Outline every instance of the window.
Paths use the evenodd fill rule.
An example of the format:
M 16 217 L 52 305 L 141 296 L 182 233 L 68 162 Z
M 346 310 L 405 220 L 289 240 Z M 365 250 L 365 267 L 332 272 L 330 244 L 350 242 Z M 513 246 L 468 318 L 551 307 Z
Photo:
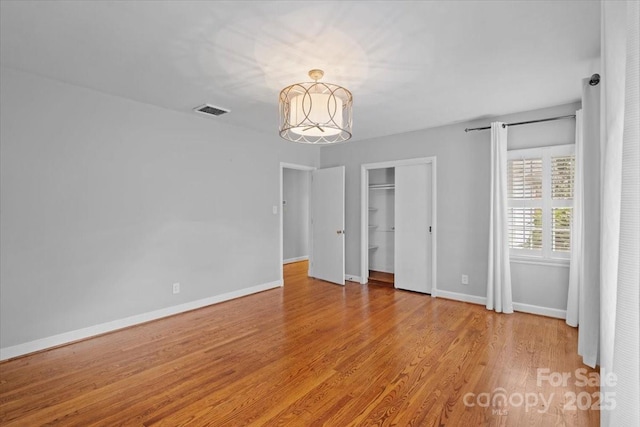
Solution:
M 572 214 L 574 165 L 574 145 L 569 145 L 520 150 L 513 150 L 508 152 L 508 200 L 509 244 L 511 257 L 533 257 L 541 260 L 568 259 L 570 254 L 570 230 Z

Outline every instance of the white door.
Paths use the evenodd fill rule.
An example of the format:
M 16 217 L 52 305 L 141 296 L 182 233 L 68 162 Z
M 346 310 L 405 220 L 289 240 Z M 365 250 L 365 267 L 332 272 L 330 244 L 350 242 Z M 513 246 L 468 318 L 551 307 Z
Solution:
M 432 167 L 430 163 L 404 166 L 395 167 L 395 246 L 394 279 L 396 288 L 425 293 L 431 293 L 432 285 L 431 281 L 432 243 L 431 227 L 432 211 Z
M 345 198 L 344 194 L 345 184 L 345 166 L 315 170 L 311 174 L 310 208 L 311 212 L 311 249 L 310 276 L 345 286 L 345 263 L 344 252 L 345 244 L 344 223 L 345 219 L 344 210 Z

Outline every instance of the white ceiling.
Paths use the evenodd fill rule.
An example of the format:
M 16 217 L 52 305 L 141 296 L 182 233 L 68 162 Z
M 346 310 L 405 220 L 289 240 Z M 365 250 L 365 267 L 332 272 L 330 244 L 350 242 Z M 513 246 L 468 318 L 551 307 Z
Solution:
M 278 118 L 277 101 L 279 90 L 289 84 L 308 80 L 307 71 L 312 68 L 325 69 L 324 81 L 345 86 L 354 94 L 354 139 L 362 139 L 572 102 L 580 98 L 580 79 L 598 71 L 600 3 L 596 1 L 351 1 L 333 2 L 235 1 L 231 2 L 179 1 L 0 1 L 0 64 L 99 91 L 187 113 L 204 102 L 231 109 L 232 113 L 213 119 L 276 135 Z

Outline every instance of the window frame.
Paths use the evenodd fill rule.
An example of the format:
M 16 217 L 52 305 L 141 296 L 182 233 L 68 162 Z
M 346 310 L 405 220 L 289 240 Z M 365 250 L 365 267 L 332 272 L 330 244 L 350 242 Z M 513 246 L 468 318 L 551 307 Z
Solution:
M 569 265 L 571 252 L 553 252 L 552 247 L 552 208 L 573 208 L 573 199 L 552 199 L 552 157 L 575 156 L 575 143 L 532 148 L 508 150 L 507 161 L 519 159 L 542 159 L 542 196 L 541 200 L 529 199 L 520 200 L 508 199 L 507 204 L 508 208 L 515 207 L 529 207 L 533 208 L 542 207 L 542 250 L 509 248 L 510 261 L 528 264 L 557 265 Z

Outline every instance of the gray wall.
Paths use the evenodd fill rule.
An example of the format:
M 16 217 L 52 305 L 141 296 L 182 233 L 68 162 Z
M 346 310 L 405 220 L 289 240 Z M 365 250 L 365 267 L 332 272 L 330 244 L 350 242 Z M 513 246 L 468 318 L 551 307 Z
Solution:
M 464 132 L 465 127 L 484 126 L 495 120 L 514 122 L 575 113 L 580 104 L 575 103 L 556 107 L 454 125 L 322 148 L 320 155 L 321 168 L 346 164 L 346 273 L 360 276 L 360 164 L 421 157 L 437 156 L 437 289 L 480 297 L 486 297 L 490 163 L 490 131 Z M 569 268 L 517 264 L 512 262 L 514 273 L 513 294 L 515 302 L 565 310 Z M 509 128 L 509 149 L 525 148 L 574 142 L 575 120 L 563 120 Z M 469 275 L 469 285 L 460 284 L 462 274 Z
M 308 245 L 309 227 L 309 173 L 311 172 L 285 168 L 283 171 L 283 199 L 287 202 L 283 206 L 283 256 L 285 260 L 303 257 L 308 257 L 309 253 Z
M 318 148 L 283 142 L 274 130 L 274 137 L 224 125 L 224 117 L 217 119 L 170 111 L 5 68 L 0 72 L 0 180 L 1 184 L 0 259 L 0 347 L 6 347 L 171 306 L 280 280 L 279 216 L 272 213 L 272 206 L 279 206 L 280 161 L 316 166 Z M 181 294 L 172 295 L 172 282 L 181 282 Z
M 272 213 L 272 206 L 279 206 L 279 162 L 328 167 L 346 164 L 347 273 L 359 275 L 360 207 L 360 164 L 416 157 L 438 156 L 438 289 L 479 296 L 485 296 L 489 163 L 489 132 L 463 133 L 463 128 L 489 123 L 485 120 L 323 148 L 295 145 L 271 136 L 225 125 L 224 118 L 212 119 L 166 110 L 2 67 L 0 77 L 0 347 L 7 347 L 99 324 L 279 280 L 279 216 Z M 514 269 L 514 301 L 564 309 L 568 268 L 518 265 Z M 510 148 L 517 148 L 573 142 L 573 120 L 510 128 Z M 502 117 L 505 122 L 572 113 L 576 104 Z M 183 292 L 174 296 L 171 291 L 172 282 L 181 282 Z M 460 274 L 469 274 L 470 285 L 460 285 Z

